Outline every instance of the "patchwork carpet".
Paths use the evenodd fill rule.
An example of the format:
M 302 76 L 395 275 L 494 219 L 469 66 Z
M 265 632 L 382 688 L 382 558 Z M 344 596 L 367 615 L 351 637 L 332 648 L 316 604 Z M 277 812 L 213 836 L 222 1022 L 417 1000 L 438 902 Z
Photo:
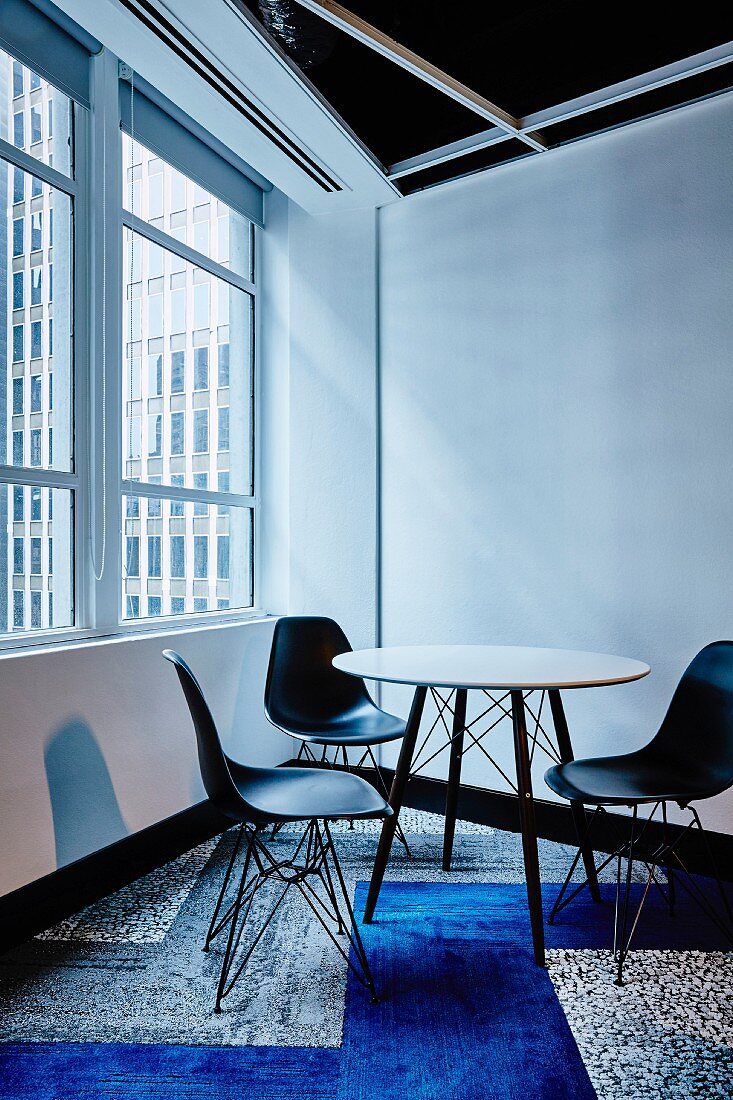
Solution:
M 406 810 L 402 818 L 414 859 L 396 844 L 374 924 L 361 928 L 382 1000 L 373 1007 L 298 895 L 289 895 L 219 1017 L 211 1013 L 219 955 L 201 953 L 203 935 L 232 844 L 232 834 L 199 848 L 0 958 L 0 1095 L 14 1100 L 199 1098 L 211 1100 L 348 1100 L 516 1098 L 639 1100 L 655 1098 L 733 1098 L 733 959 L 698 912 L 682 904 L 673 921 L 653 895 L 642 917 L 624 988 L 614 987 L 610 949 L 613 887 L 605 883 L 602 906 L 581 896 L 547 932 L 548 970 L 533 965 L 519 837 L 459 822 L 451 874 L 439 870 L 443 818 Z M 376 825 L 339 826 L 336 840 L 358 914 L 362 911 L 377 838 Z M 572 852 L 544 841 L 540 853 L 544 883 L 560 882 Z M 271 846 L 286 853 L 295 835 L 283 829 Z M 558 887 L 549 884 L 544 891 L 548 909 Z

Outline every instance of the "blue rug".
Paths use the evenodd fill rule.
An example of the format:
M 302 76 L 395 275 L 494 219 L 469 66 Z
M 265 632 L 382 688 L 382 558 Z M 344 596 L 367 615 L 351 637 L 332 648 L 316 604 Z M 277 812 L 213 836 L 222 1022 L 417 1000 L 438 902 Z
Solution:
M 593 1100 L 596 1095 L 547 972 L 534 966 L 524 885 L 401 883 L 384 883 L 375 923 L 362 929 L 382 1001 L 374 1007 L 353 979 L 347 988 L 343 1046 L 339 1049 L 264 1047 L 227 1048 L 162 1045 L 48 1043 L 6 1045 L 0 1048 L 0 1095 L 8 1100 L 203 1100 L 434 1100 L 571 1100 Z M 676 949 L 720 950 L 720 940 L 694 910 L 684 904 L 673 921 L 651 896 L 636 946 Z M 605 903 L 599 906 L 581 896 L 558 925 L 546 928 L 548 948 L 608 948 L 611 887 L 604 887 Z M 367 886 L 358 884 L 355 909 L 362 912 Z

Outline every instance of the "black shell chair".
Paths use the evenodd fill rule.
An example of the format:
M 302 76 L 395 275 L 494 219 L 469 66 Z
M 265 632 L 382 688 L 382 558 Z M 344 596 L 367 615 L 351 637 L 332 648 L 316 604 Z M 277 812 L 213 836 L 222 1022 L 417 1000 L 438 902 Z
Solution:
M 351 651 L 352 647 L 340 626 L 331 618 L 307 616 L 284 616 L 277 621 L 274 631 L 265 690 L 265 713 L 271 724 L 302 743 L 296 759 L 329 768 L 342 767 L 346 770 L 372 766 L 381 794 L 388 798 L 386 782 L 373 753 L 374 746 L 401 739 L 405 735 L 406 721 L 377 708 L 362 680 L 342 672 L 332 665 L 334 656 Z M 398 824 L 397 833 L 409 854 L 406 840 Z M 328 757 L 328 748 L 335 749 L 333 760 Z
M 230 992 L 287 893 L 293 887 L 297 888 L 343 957 L 376 1003 L 375 987 L 327 821 L 342 819 L 383 819 L 392 813 L 384 798 L 369 784 L 355 775 L 302 768 L 254 768 L 237 763 L 224 753 L 214 721 L 198 681 L 184 659 L 173 650 L 164 650 L 163 657 L 174 665 L 186 698 L 195 729 L 200 769 L 205 790 L 212 804 L 240 827 L 203 947 L 205 951 L 225 928 L 228 932 L 214 1007 L 220 1013 L 222 999 Z M 275 904 L 245 950 L 240 943 L 255 894 L 270 882 L 283 888 L 276 892 Z M 263 841 L 262 828 L 292 822 L 308 823 L 291 855 L 272 854 Z M 224 902 L 240 848 L 245 847 L 240 880 L 231 898 Z M 346 935 L 344 946 L 335 935 Z
M 596 807 L 596 814 L 606 807 L 626 806 L 632 809 L 630 837 L 603 861 L 598 871 L 617 859 L 617 889 L 614 934 L 614 956 L 617 966 L 616 984 L 623 984 L 623 967 L 647 892 L 652 882 L 660 889 L 672 913 L 674 909 L 676 872 L 681 871 L 680 883 L 733 944 L 733 913 L 713 860 L 707 837 L 693 803 L 720 794 L 733 786 L 733 640 L 710 643 L 694 658 L 680 681 L 658 733 L 647 745 L 629 754 L 577 760 L 551 767 L 544 776 L 549 787 L 562 798 Z M 683 837 L 695 827 L 702 836 L 725 915 L 720 914 L 687 869 L 678 850 Z M 630 923 L 630 888 L 634 858 L 646 865 L 648 881 L 635 917 Z M 587 880 L 567 892 L 581 853 L 577 854 L 552 910 L 550 921 L 587 885 Z M 663 842 L 653 851 L 640 855 L 648 825 L 661 808 Z M 672 802 L 691 813 L 691 821 L 671 839 L 667 824 L 667 804 Z M 621 858 L 627 859 L 624 899 L 621 907 Z M 666 891 L 656 875 L 656 867 L 664 865 L 667 875 Z M 652 806 L 649 815 L 639 823 L 639 806 Z

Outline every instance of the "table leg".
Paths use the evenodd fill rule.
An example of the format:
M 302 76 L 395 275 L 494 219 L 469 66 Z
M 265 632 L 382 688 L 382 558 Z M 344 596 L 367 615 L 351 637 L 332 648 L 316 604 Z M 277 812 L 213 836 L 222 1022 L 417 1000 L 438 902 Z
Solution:
M 455 829 L 461 770 L 467 702 L 467 689 L 457 689 L 456 694 L 452 728 L 449 769 L 445 808 L 445 822 L 442 870 L 450 872 Z
M 581 802 L 570 801 L 578 844 L 581 854 L 592 898 L 597 902 L 601 901 L 593 850 L 590 843 L 588 825 L 585 808 Z M 562 763 L 571 762 L 574 758 L 568 727 L 560 693 L 558 689 L 550 689 L 548 693 L 560 756 Z
M 389 797 L 389 803 L 393 810 L 393 814 L 385 820 L 382 828 L 363 917 L 364 923 L 371 923 L 384 876 L 409 775 L 427 691 L 425 686 L 417 686 L 414 696 Z
M 520 690 L 511 691 L 512 712 L 520 817 L 526 881 L 535 960 L 538 966 L 545 966 L 544 931 L 536 828 L 523 694 Z

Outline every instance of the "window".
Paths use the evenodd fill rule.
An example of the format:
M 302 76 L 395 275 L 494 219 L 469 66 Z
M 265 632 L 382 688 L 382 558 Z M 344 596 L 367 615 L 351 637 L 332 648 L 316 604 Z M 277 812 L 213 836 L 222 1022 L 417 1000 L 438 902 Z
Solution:
M 194 349 L 194 390 L 204 390 L 208 389 L 209 383 L 208 357 L 209 353 L 208 347 L 199 347 Z
M 39 106 L 31 106 L 31 143 L 34 144 L 39 143 L 42 139 L 42 120 L 41 111 Z
M 185 354 L 183 350 L 173 351 L 171 357 L 171 394 L 183 393 L 185 389 Z
M 229 407 L 220 407 L 218 410 L 218 448 L 219 452 L 225 452 L 229 450 Z
M 217 578 L 229 580 L 229 535 L 219 535 L 217 538 Z
M 31 305 L 40 305 L 42 302 L 42 267 L 39 266 L 31 269 Z
M 32 359 L 41 358 L 42 354 L 42 325 L 40 321 L 31 322 L 30 328 L 31 334 L 31 346 L 30 353 Z
M 160 396 L 163 391 L 163 358 L 162 353 L 151 355 L 148 356 L 148 384 L 149 396 Z
M 170 567 L 171 577 L 176 578 L 183 578 L 185 575 L 185 537 L 182 535 L 172 535 L 170 539 Z
M 42 249 L 43 245 L 43 211 L 38 211 L 31 214 L 31 251 L 38 251 Z
M 140 573 L 139 566 L 139 536 L 128 536 L 126 540 L 126 575 L 129 577 L 139 577 Z
M 171 456 L 184 455 L 185 439 L 185 412 L 175 412 L 171 414 Z M 184 483 L 181 480 L 180 484 Z
M 13 363 L 22 362 L 24 358 L 24 325 L 13 325 Z
M 161 536 L 148 536 L 148 576 L 157 578 L 161 576 Z
M 195 409 L 193 416 L 193 449 L 194 453 L 205 453 L 209 451 L 208 428 L 209 412 L 205 409 Z
M 229 385 L 229 344 L 220 344 L 218 347 L 218 383 L 220 387 L 225 387 Z
M 158 414 L 149 416 L 148 421 L 148 456 L 160 456 L 162 453 L 162 416 Z
M 151 101 L 135 116 L 142 130 L 130 143 L 129 84 L 113 89 L 89 78 L 98 62 L 48 14 L 48 34 L 24 40 L 23 50 L 39 51 L 35 71 L 3 48 L 15 33 L 12 21 L 5 28 L 0 57 L 0 84 L 7 99 L 0 115 L 0 170 L 6 206 L 0 258 L 5 268 L 4 361 L 5 425 L 0 435 L 0 501 L 6 520 L 0 527 L 0 584 L 0 646 L 27 644 L 21 632 L 94 627 L 128 619 L 245 609 L 253 606 L 252 337 L 256 289 L 253 280 L 254 222 L 262 223 L 262 192 L 187 127 L 182 115 L 173 122 Z M 108 233 L 122 221 L 122 292 L 106 311 L 107 333 L 122 334 L 122 366 L 112 394 L 107 389 L 105 436 L 121 443 L 104 456 L 88 402 L 74 400 L 75 332 L 81 334 L 75 356 L 85 376 L 92 371 L 92 393 L 101 394 L 100 346 L 87 329 L 89 316 L 99 317 L 100 285 L 91 272 L 101 270 L 100 234 L 92 232 L 91 219 L 105 216 Z M 89 157 L 79 142 L 91 142 L 107 153 L 107 164 L 122 164 L 118 190 L 108 190 L 106 211 L 75 202 L 76 194 L 99 196 L 102 157 Z M 169 140 L 173 162 L 190 165 L 195 178 L 210 180 L 210 193 L 159 156 Z M 149 152 L 143 131 L 154 116 L 156 153 Z M 106 345 L 107 370 L 114 371 L 119 357 Z M 105 534 L 105 580 L 96 582 Z M 122 480 L 122 496 L 100 489 Z M 89 464 L 95 471 L 90 487 L 80 475 Z M 83 308 L 74 320 L 75 296 Z M 75 545 L 85 550 L 75 564 Z M 92 91 L 107 98 L 93 104 Z M 52 84 L 54 71 L 65 92 Z
M 24 251 L 24 220 L 21 216 L 13 221 L 13 257 L 18 257 L 23 255 Z
M 194 578 L 208 578 L 208 535 L 194 535 Z
M 13 309 L 22 309 L 24 304 L 24 276 L 23 272 L 17 272 L 13 274 Z
M 32 429 L 30 433 L 30 465 L 33 467 L 40 467 L 42 464 L 42 442 L 41 429 Z
M 40 575 L 42 570 L 41 567 L 41 539 L 38 537 L 33 537 L 30 539 L 31 559 L 31 575 Z

